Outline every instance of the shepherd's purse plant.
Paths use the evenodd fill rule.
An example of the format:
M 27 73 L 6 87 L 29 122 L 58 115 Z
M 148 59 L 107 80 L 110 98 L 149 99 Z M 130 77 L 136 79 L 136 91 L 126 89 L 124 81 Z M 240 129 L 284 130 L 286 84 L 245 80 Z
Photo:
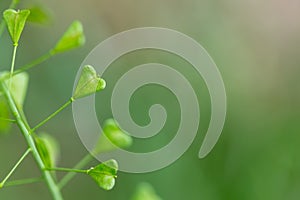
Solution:
M 37 9 L 33 9 L 15 10 L 19 0 L 13 0 L 9 8 L 3 12 L 3 18 L 0 24 L 0 38 L 6 25 L 13 49 L 10 69 L 8 66 L 6 71 L 0 72 L 0 132 L 9 132 L 12 124 L 16 124 L 24 138 L 28 146 L 24 151 L 20 158 L 7 174 L 0 182 L 0 190 L 6 187 L 33 183 L 42 181 L 47 185 L 54 200 L 63 200 L 61 189 L 77 174 L 84 174 L 88 176 L 104 190 L 109 190 L 114 187 L 118 169 L 118 165 L 117 161 L 112 159 L 89 168 L 85 168 L 92 159 L 94 155 L 117 148 L 126 148 L 130 146 L 132 142 L 132 138 L 126 132 L 122 130 L 114 119 L 110 119 L 106 120 L 103 126 L 103 133 L 99 139 L 99 141 L 92 153 L 87 155 L 73 167 L 69 168 L 61 167 L 57 167 L 58 143 L 52 135 L 42 132 L 42 126 L 58 114 L 73 102 L 80 98 L 84 98 L 104 89 L 106 84 L 104 80 L 98 76 L 95 70 L 92 66 L 88 65 L 82 68 L 80 77 L 73 95 L 58 109 L 36 125 L 32 126 L 27 120 L 27 114 L 23 109 L 23 105 L 27 90 L 27 84 L 29 80 L 28 70 L 41 64 L 48 59 L 56 55 L 82 46 L 85 42 L 85 38 L 82 25 L 79 21 L 75 21 L 70 25 L 62 36 L 54 46 L 48 52 L 29 63 L 19 67 L 15 67 L 15 62 L 20 39 L 27 22 L 31 15 L 36 16 L 41 13 L 35 13 Z M 16 180 L 10 180 L 12 175 L 22 162 L 29 154 L 32 154 L 41 173 L 41 177 L 28 177 L 28 179 Z M 60 171 L 66 172 L 66 175 L 57 182 L 55 172 Z

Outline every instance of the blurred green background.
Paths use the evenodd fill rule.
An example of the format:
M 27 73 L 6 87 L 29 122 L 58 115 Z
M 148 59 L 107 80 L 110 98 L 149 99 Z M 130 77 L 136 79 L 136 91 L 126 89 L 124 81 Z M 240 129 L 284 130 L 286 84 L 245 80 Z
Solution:
M 76 73 L 82 61 L 92 48 L 100 42 L 114 34 L 136 27 L 153 26 L 171 28 L 182 32 L 192 37 L 205 47 L 216 63 L 223 77 L 227 92 L 228 108 L 226 123 L 220 139 L 213 151 L 205 159 L 199 160 L 197 156 L 210 119 L 210 101 L 207 89 L 201 77 L 183 60 L 171 54 L 153 50 L 146 50 L 130 53 L 115 61 L 104 76 L 108 83 L 107 89 L 97 96 L 104 103 L 96 106 L 100 121 L 111 117 L 110 98 L 113 86 L 120 76 L 136 65 L 151 62 L 159 62 L 173 67 L 186 76 L 197 91 L 201 110 L 201 121 L 198 136 L 185 154 L 176 162 L 162 170 L 145 174 L 137 174 L 119 173 L 116 186 L 112 191 L 102 191 L 89 177 L 78 175 L 63 189 L 64 199 L 115 199 L 119 200 L 130 199 L 139 182 L 150 182 L 162 199 L 219 200 L 223 199 L 264 200 L 295 200 L 300 198 L 300 161 L 299 157 L 300 145 L 299 127 L 300 111 L 299 56 L 300 36 L 300 2 L 291 0 L 284 1 L 274 0 L 233 0 L 227 1 L 205 0 L 189 0 L 185 1 L 173 0 L 129 0 L 125 1 L 95 0 L 77 1 L 79 0 L 51 1 L 23 0 L 18 8 L 24 8 L 38 4 L 46 8 L 52 16 L 51 22 L 47 25 L 28 24 L 21 38 L 16 64 L 20 66 L 41 55 L 53 46 L 69 24 L 75 19 L 82 21 L 87 39 L 87 44 L 82 48 L 52 58 L 39 67 L 30 71 L 31 77 L 25 107 L 30 124 L 36 124 L 59 107 L 70 97 Z M 175 96 L 163 87 L 154 85 L 140 88 L 131 99 L 130 110 L 134 120 L 141 125 L 149 123 L 148 108 L 155 103 L 163 104 L 168 112 L 168 120 L 160 135 L 148 140 L 136 140 L 132 150 L 140 152 L 156 149 L 170 141 L 176 132 L 180 118 L 180 109 Z M 87 153 L 76 132 L 73 121 L 71 107 L 45 125 L 41 130 L 48 132 L 57 138 L 61 146 L 61 154 L 59 166 L 71 167 Z M 27 146 L 17 127 L 13 127 L 12 133 L 0 135 L 0 177 L 4 177 Z M 47 200 L 51 197 L 45 184 L 39 183 L 26 186 L 10 187 L 0 190 L 0 199 L 40 199 Z M 6 30 L 0 41 L 0 54 L 1 70 L 9 69 L 12 50 L 12 46 Z M 11 179 L 39 176 L 39 172 L 31 156 L 25 161 Z M 1 12 L 9 5 L 10 1 L 0 1 Z

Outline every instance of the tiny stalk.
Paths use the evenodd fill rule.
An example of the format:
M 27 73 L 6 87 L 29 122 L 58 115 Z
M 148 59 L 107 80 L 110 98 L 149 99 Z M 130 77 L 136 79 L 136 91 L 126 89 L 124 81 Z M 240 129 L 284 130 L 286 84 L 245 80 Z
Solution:
M 11 170 L 3 180 L 0 184 L 0 188 L 2 188 L 5 184 L 6 182 L 17 168 L 26 157 L 30 152 L 31 150 L 30 148 L 26 150 L 26 151 L 21 157 Z
M 11 64 L 10 74 L 9 83 L 10 81 L 9 86 L 9 88 L 11 88 L 12 82 L 12 78 L 13 76 L 15 63 L 16 55 L 18 44 L 14 44 L 13 53 Z
M 9 119 L 0 117 L 0 120 L 5 121 L 12 122 L 10 123 L 15 123 L 17 121 L 13 119 Z
M 74 101 L 74 99 L 72 96 L 66 103 L 53 113 L 50 115 L 45 119 L 38 124 L 34 127 L 31 129 L 31 133 L 38 129 L 38 128 L 42 126 L 47 122 L 58 114 L 67 107 Z
M 17 70 L 14 73 L 14 75 L 21 73 L 30 69 L 42 63 L 50 58 L 54 55 L 51 51 L 48 51 L 48 52 L 41 56 L 29 63 L 21 67 Z
M 31 133 L 43 125 L 63 110 L 74 101 L 77 99 L 82 98 L 95 93 L 99 91 L 104 89 L 106 85 L 106 82 L 97 75 L 95 70 L 92 66 L 88 65 L 85 65 L 81 73 L 80 78 L 77 85 L 73 96 L 61 107 L 56 111 L 49 116 L 48 117 L 33 128 L 32 127 Z
M 74 169 L 70 168 L 46 168 L 43 170 L 50 171 L 58 171 L 69 172 L 82 173 L 86 173 L 89 171 L 87 170 Z
M 31 178 L 18 180 L 10 181 L 6 182 L 6 183 L 3 187 L 17 186 L 21 185 L 25 185 L 39 182 L 40 182 L 45 180 L 41 177 L 39 178 Z
M 85 157 L 78 162 L 74 167 L 76 169 L 80 169 L 84 167 L 90 162 L 94 159 L 93 158 L 92 154 L 88 153 Z M 69 171 L 60 181 L 58 184 L 58 186 L 61 190 L 76 174 L 76 172 L 73 172 Z

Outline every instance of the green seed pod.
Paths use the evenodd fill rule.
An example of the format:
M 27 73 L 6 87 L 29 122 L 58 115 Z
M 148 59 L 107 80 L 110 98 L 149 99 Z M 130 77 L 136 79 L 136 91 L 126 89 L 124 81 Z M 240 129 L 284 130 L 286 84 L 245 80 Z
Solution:
M 118 168 L 118 164 L 116 160 L 111 159 L 96 166 L 96 167 L 89 169 L 87 173 L 95 180 L 100 187 L 106 190 L 110 190 L 114 187 L 115 183 L 115 179 L 117 174 Z
M 113 119 L 109 119 L 104 122 L 103 129 L 103 133 L 105 133 L 101 135 L 97 144 L 94 151 L 96 154 L 100 152 L 110 151 L 115 149 L 118 148 L 127 148 L 131 146 L 133 142 L 133 140 L 131 136 L 119 127 L 118 123 Z
M 105 88 L 106 84 L 106 82 L 98 76 L 95 70 L 92 66 L 88 65 L 84 66 L 81 72 L 80 78 L 77 84 L 73 97 L 75 99 L 81 98 L 95 93 Z
M 12 40 L 15 46 L 17 46 L 22 32 L 24 28 L 26 20 L 30 13 L 30 11 L 28 10 L 18 10 L 18 11 L 11 9 L 6 9 L 3 14 L 4 20 L 5 20 Z
M 83 28 L 81 22 L 77 21 L 74 21 L 68 28 L 61 38 L 57 43 L 53 50 L 51 51 L 53 54 L 65 52 L 84 45 L 85 41 L 85 37 L 83 32 Z

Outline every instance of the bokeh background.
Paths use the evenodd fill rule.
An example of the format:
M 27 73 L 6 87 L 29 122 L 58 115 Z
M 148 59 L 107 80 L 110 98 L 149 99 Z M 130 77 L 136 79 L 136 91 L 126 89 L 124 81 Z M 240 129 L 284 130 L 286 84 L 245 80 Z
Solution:
M 34 125 L 54 111 L 70 97 L 76 73 L 82 61 L 92 48 L 100 42 L 114 34 L 136 27 L 153 26 L 171 28 L 187 34 L 203 45 L 217 64 L 225 82 L 228 100 L 228 109 L 225 127 L 220 139 L 213 151 L 205 159 L 199 160 L 197 156 L 210 119 L 210 101 L 207 89 L 201 77 L 183 60 L 171 54 L 152 50 L 133 52 L 122 57 L 112 64 L 104 76 L 108 83 L 107 89 L 96 97 L 103 103 L 96 105 L 100 122 L 111 116 L 110 98 L 113 85 L 121 75 L 136 65 L 149 62 L 159 62 L 173 67 L 186 76 L 197 91 L 201 113 L 201 122 L 197 138 L 185 154 L 176 162 L 170 166 L 155 172 L 144 174 L 130 174 L 120 172 L 115 188 L 109 192 L 101 190 L 89 177 L 78 175 L 63 189 L 64 199 L 112 199 L 121 200 L 130 199 L 137 185 L 141 182 L 150 182 L 162 199 L 219 200 L 227 199 L 260 200 L 295 200 L 300 198 L 300 129 L 299 125 L 300 113 L 299 55 L 300 37 L 300 1 L 294 0 L 230 0 L 226 1 L 206 0 L 163 0 L 130 0 L 122 1 L 100 0 L 87 0 L 43 1 L 23 0 L 18 8 L 24 8 L 38 4 L 46 8 L 52 17 L 51 21 L 46 25 L 28 24 L 22 36 L 16 62 L 17 67 L 24 64 L 44 53 L 51 48 L 70 23 L 75 19 L 82 21 L 87 39 L 86 45 L 82 48 L 52 58 L 40 66 L 30 71 L 31 77 L 25 107 L 30 124 Z M 180 109 L 176 98 L 168 89 L 155 85 L 148 85 L 138 90 L 132 98 L 130 108 L 134 120 L 141 125 L 149 123 L 148 108 L 155 103 L 163 104 L 168 112 L 168 120 L 160 135 L 148 140 L 135 140 L 132 150 L 142 152 L 157 149 L 170 141 L 176 132 L 180 118 Z M 87 153 L 76 132 L 70 107 L 40 129 L 51 134 L 59 140 L 61 154 L 59 166 L 71 167 Z M 17 128 L 13 127 L 11 134 L 0 134 L 0 177 L 4 177 L 27 146 Z M 5 188 L 0 191 L 0 200 L 35 199 L 51 200 L 51 196 L 43 182 L 31 185 Z M 1 70 L 9 68 L 12 48 L 8 35 L 6 31 L 0 42 L 0 54 Z M 30 156 L 15 173 L 11 179 L 23 178 L 40 175 L 33 160 Z M 0 1 L 1 12 L 9 5 L 9 1 Z

